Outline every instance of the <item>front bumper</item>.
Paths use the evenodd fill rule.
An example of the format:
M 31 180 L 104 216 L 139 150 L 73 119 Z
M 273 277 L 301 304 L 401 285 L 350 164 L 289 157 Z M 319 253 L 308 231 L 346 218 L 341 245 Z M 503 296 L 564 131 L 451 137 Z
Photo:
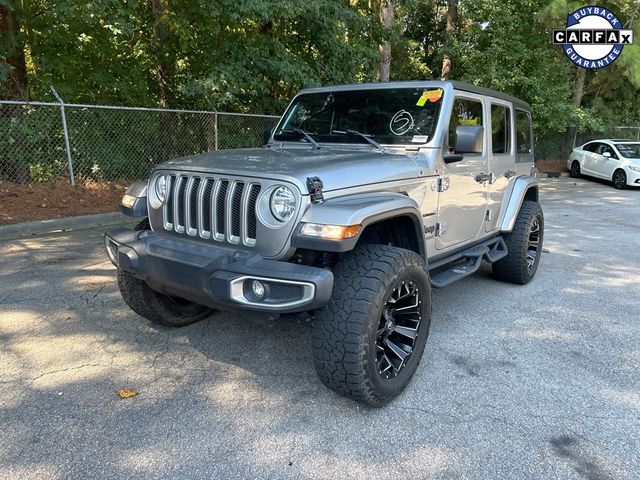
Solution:
M 627 180 L 627 184 L 628 186 L 632 186 L 639 187 L 640 185 L 640 172 L 638 172 L 634 171 L 629 168 L 626 169 Z
M 182 298 L 217 309 L 242 310 L 277 313 L 292 313 L 308 311 L 326 305 L 331 295 L 333 284 L 333 274 L 325 269 L 265 259 L 254 253 L 228 250 L 167 237 L 150 231 L 138 231 L 117 227 L 105 232 L 105 245 L 110 259 L 115 266 L 144 281 L 153 289 L 164 294 Z M 256 279 L 264 288 L 264 295 L 259 299 L 250 287 Z

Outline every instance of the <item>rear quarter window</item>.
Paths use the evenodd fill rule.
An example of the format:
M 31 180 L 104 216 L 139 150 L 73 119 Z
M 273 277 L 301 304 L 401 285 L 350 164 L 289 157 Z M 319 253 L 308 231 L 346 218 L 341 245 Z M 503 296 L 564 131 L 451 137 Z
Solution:
M 523 110 L 516 109 L 516 141 L 517 153 L 520 155 L 525 155 L 532 154 L 533 150 L 531 128 L 531 117 L 529 113 Z

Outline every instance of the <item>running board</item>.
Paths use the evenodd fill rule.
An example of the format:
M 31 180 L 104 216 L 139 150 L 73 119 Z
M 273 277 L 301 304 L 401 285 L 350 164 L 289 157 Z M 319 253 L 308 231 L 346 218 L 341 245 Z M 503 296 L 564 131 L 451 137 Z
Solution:
M 435 288 L 441 288 L 447 286 L 456 281 L 466 277 L 478 271 L 483 260 L 493 263 L 505 257 L 508 253 L 507 247 L 502 237 L 500 236 L 457 253 L 449 257 L 440 260 L 429 265 L 430 270 L 434 270 L 459 260 L 466 259 L 464 263 L 456 265 L 448 269 L 443 270 L 431 276 L 431 285 Z

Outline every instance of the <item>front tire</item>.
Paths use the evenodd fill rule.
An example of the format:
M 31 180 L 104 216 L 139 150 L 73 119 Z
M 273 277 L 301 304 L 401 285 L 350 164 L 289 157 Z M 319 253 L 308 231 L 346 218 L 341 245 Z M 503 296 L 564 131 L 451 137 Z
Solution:
M 385 245 L 362 245 L 344 255 L 334 270 L 335 281 L 331 300 L 316 316 L 313 323 L 313 355 L 315 367 L 320 380 L 329 388 L 345 396 L 366 404 L 378 407 L 387 404 L 402 392 L 416 371 L 425 347 L 431 319 L 431 287 L 424 259 L 414 252 Z
M 530 201 L 525 201 L 522 205 L 512 232 L 503 236 L 508 250 L 508 255 L 492 265 L 495 277 L 502 281 L 523 285 L 530 282 L 537 270 L 542 252 L 542 248 L 544 232 L 544 218 L 542 210 L 538 202 Z
M 624 170 L 619 169 L 614 172 L 614 173 L 612 177 L 612 181 L 614 188 L 621 190 L 625 189 L 627 185 L 627 178 L 626 174 Z
M 117 281 L 123 300 L 137 314 L 159 325 L 171 327 L 183 327 L 203 319 L 212 313 L 212 309 L 183 299 L 168 296 L 152 290 L 145 282 L 119 269 L 117 273 Z

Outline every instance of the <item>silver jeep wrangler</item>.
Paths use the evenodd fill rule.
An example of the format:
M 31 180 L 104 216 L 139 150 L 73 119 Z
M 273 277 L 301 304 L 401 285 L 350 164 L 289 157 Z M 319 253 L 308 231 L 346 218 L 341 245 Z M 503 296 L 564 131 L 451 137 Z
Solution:
M 183 326 L 207 317 L 213 310 L 242 311 L 272 320 L 283 314 L 307 312 L 312 316 L 313 358 L 319 377 L 330 389 L 369 405 L 380 406 L 392 401 L 407 385 L 419 364 L 427 339 L 431 317 L 431 289 L 443 287 L 478 270 L 484 260 L 492 265 L 496 279 L 526 285 L 536 273 L 542 250 L 544 219 L 538 200 L 538 184 L 533 155 L 530 107 L 525 102 L 498 92 L 458 82 L 419 81 L 352 85 L 306 89 L 297 94 L 262 148 L 221 151 L 169 161 L 154 168 L 149 180 L 129 187 L 122 201 L 123 212 L 143 219 L 135 230 L 114 227 L 105 234 L 106 251 L 117 269 L 118 284 L 125 302 L 138 314 L 162 325 Z

